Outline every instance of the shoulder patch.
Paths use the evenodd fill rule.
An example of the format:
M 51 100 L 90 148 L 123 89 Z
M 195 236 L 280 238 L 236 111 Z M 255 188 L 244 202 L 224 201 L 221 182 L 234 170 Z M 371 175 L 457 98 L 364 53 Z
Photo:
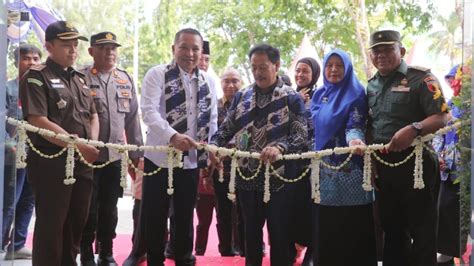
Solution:
M 81 71 L 76 71 L 77 74 L 82 78 L 86 77 L 85 76 L 85 74 Z
M 44 64 L 37 64 L 39 65 L 34 65 L 29 68 L 30 70 L 41 71 L 47 66 Z
M 412 69 L 424 72 L 429 72 L 430 70 L 431 69 L 420 66 L 410 66 L 407 68 Z
M 431 76 L 426 77 L 423 81 L 426 85 L 428 89 L 433 95 L 433 100 L 436 100 L 442 96 L 441 87 L 437 79 L 430 75 Z
M 43 82 L 35 78 L 27 78 L 27 82 L 30 83 L 34 84 L 40 87 L 43 86 Z

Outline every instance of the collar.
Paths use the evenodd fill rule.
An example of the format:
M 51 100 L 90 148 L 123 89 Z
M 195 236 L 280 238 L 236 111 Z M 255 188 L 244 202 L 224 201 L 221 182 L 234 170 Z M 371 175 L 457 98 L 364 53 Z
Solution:
M 401 63 L 396 70 L 395 70 L 388 75 L 386 76 L 381 76 L 379 71 L 378 73 L 377 71 L 376 76 L 377 78 L 386 79 L 393 76 L 397 73 L 400 73 L 404 75 L 405 76 L 407 75 L 408 67 L 408 66 L 405 61 L 402 58 Z
M 232 102 L 233 98 L 230 98 L 230 99 L 223 95 L 221 99 L 223 104 L 227 104 L 229 101 L 229 103 Z
M 255 82 L 254 89 L 256 90 L 261 94 L 267 94 L 272 93 L 277 86 L 282 88 L 283 82 L 280 77 L 277 77 L 277 79 L 275 83 L 269 87 L 268 91 L 267 92 L 263 92 L 261 88 L 260 89 L 256 83 Z
M 192 74 L 187 73 L 187 72 L 178 65 L 178 67 L 180 71 L 181 74 L 187 79 L 191 80 L 198 77 L 197 74 L 198 72 L 197 67 L 192 73 Z
M 97 68 L 93 65 L 92 67 L 91 65 L 90 72 L 91 74 L 96 75 L 101 74 L 99 73 L 106 74 L 111 73 L 115 76 L 113 77 L 117 77 L 118 75 L 117 71 L 115 67 L 109 72 L 102 72 Z
M 48 57 L 46 61 L 46 66 L 49 68 L 55 73 L 67 79 L 68 79 L 73 76 L 76 72 L 74 68 L 70 67 L 68 67 L 65 71 L 64 68 Z

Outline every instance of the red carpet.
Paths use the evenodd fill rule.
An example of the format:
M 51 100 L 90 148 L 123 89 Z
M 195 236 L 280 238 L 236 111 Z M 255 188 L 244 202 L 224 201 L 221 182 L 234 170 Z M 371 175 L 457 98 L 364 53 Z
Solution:
M 228 266 L 233 265 L 237 266 L 241 265 L 245 265 L 245 259 L 239 256 L 233 257 L 220 257 L 218 250 L 218 239 L 215 224 L 215 216 L 210 228 L 208 244 L 205 256 L 196 256 L 197 261 L 197 265 L 211 265 Z M 128 257 L 132 246 L 131 239 L 131 233 L 129 234 L 118 234 L 114 242 L 114 257 L 119 265 L 122 265 L 123 261 Z M 269 254 L 268 245 L 267 246 L 266 257 L 263 258 L 263 265 L 270 265 L 268 254 Z M 27 238 L 27 246 L 32 248 L 32 230 Z M 174 260 L 166 260 L 165 265 L 175 265 Z M 266 243 L 267 236 L 266 228 L 264 228 L 264 238 Z M 195 217 L 194 225 L 197 225 L 196 215 Z M 142 266 L 147 264 L 143 263 Z

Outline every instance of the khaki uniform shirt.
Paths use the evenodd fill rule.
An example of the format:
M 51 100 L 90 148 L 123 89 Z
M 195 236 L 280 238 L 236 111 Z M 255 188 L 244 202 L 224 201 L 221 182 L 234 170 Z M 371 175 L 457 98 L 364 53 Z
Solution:
M 22 77 L 20 84 L 20 98 L 24 117 L 26 118 L 31 115 L 36 116 L 44 116 L 61 127 L 70 134 L 76 134 L 82 138 L 91 138 L 90 120 L 92 115 L 96 113 L 90 90 L 85 81 L 83 74 L 70 67 L 66 70 L 49 58 L 48 58 L 45 64 L 34 66 Z M 38 147 L 58 149 L 59 147 L 37 134 L 29 134 L 34 145 Z
M 99 136 L 99 140 L 105 142 L 122 144 L 127 143 L 137 145 L 143 145 L 142 135 L 138 110 L 138 103 L 135 89 L 132 80 L 128 74 L 123 70 L 116 68 L 109 73 L 102 73 L 92 66 L 88 66 L 81 71 L 86 75 L 86 80 L 90 88 L 93 99 L 98 113 L 100 126 Z M 120 155 L 115 149 L 101 148 L 97 162 L 104 162 L 109 160 L 115 161 L 120 159 Z M 130 158 L 138 158 L 143 156 L 143 152 L 129 152 Z
M 401 64 L 394 72 L 389 75 L 384 77 L 377 73 L 373 78 L 369 80 L 367 91 L 369 107 L 369 130 L 373 139 L 373 143 L 388 143 L 396 132 L 400 129 L 412 123 L 421 121 L 434 114 L 447 111 L 447 105 L 439 83 L 435 76 L 426 68 L 408 66 L 403 60 Z

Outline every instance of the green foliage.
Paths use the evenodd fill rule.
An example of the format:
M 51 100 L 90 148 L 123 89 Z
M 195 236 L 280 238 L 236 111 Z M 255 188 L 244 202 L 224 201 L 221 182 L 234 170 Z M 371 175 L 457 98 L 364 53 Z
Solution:
M 247 52 L 252 45 L 263 42 L 269 43 L 280 49 L 282 57 L 282 65 L 283 69 L 289 66 L 304 35 L 306 33 L 317 50 L 320 56 L 332 48 L 340 48 L 347 51 L 351 54 L 359 76 L 364 80 L 368 78 L 363 71 L 362 53 L 367 53 L 367 49 L 361 49 L 355 40 L 355 24 L 348 13 L 347 7 L 342 0 L 336 1 L 317 0 L 309 1 L 302 0 L 294 1 L 252 1 L 248 0 L 232 1 L 222 1 L 203 0 L 192 1 L 183 7 L 184 22 L 195 24 L 211 42 L 213 52 L 212 61 L 214 68 L 219 72 L 226 66 L 238 67 L 244 72 L 246 77 L 250 80 Z M 433 12 L 424 11 L 420 6 L 412 1 L 400 0 L 394 1 L 366 0 L 370 29 L 375 30 L 382 26 L 396 26 L 401 29 L 404 35 L 423 32 L 431 28 L 430 20 Z
M 119 66 L 130 71 L 132 70 L 133 54 L 133 44 L 134 26 L 133 24 L 136 13 L 134 4 L 127 0 L 102 1 L 90 0 L 71 0 L 67 1 L 57 0 L 53 0 L 52 5 L 57 11 L 65 17 L 64 19 L 72 23 L 79 31 L 82 34 L 89 38 L 93 34 L 105 31 L 113 31 L 117 36 L 117 40 L 122 46 L 119 50 L 120 54 Z M 77 64 L 79 66 L 87 65 L 92 63 L 92 59 L 89 55 L 87 49 L 89 46 L 89 42 L 80 42 L 79 49 L 79 56 Z
M 461 165 L 464 166 L 459 173 L 460 189 L 460 203 L 461 213 L 460 217 L 461 225 L 461 240 L 465 241 L 470 232 L 471 220 L 471 154 L 472 150 L 471 143 L 471 109 L 472 71 L 472 54 L 471 57 L 464 66 L 465 70 L 462 77 L 462 88 L 459 96 L 454 98 L 457 99 L 453 103 L 461 109 L 463 113 L 461 118 L 464 122 L 458 132 L 459 136 L 459 148 L 461 152 Z M 464 252 L 465 244 L 460 246 L 463 248 L 462 252 Z
M 260 1 L 244 0 L 194 0 L 188 1 L 162 0 L 154 12 L 151 20 L 144 17 L 143 1 L 117 0 L 112 1 L 82 0 L 72 0 L 68 1 L 52 0 L 52 6 L 86 36 L 105 30 L 113 31 L 121 44 L 119 66 L 132 73 L 133 69 L 133 55 L 135 24 L 135 17 L 138 16 L 139 25 L 138 48 L 138 82 L 140 83 L 147 70 L 154 65 L 168 62 L 172 59 L 171 46 L 175 32 L 184 26 L 196 27 L 211 42 L 212 64 L 217 73 L 221 73 L 226 66 L 232 66 L 241 70 L 247 82 L 253 79 L 249 70 L 247 54 L 250 47 L 258 43 L 267 42 L 280 49 L 282 57 L 282 71 L 289 67 L 299 45 L 306 33 L 321 58 L 331 48 L 341 48 L 351 54 L 356 71 L 363 82 L 367 78 L 364 69 L 363 54 L 367 54 L 367 49 L 359 47 L 355 37 L 358 30 L 347 8 L 357 8 L 357 3 L 364 0 L 265 0 Z M 405 37 L 404 43 L 410 45 L 410 35 L 425 32 L 430 26 L 435 13 L 429 0 L 427 11 L 414 1 L 406 0 L 383 1 L 379 0 L 365 0 L 366 9 L 368 16 L 368 28 L 372 31 L 382 27 L 399 28 Z M 80 43 L 78 66 L 89 64 L 93 61 L 87 51 L 88 43 Z M 138 12 L 135 5 L 139 3 Z
M 429 35 L 432 41 L 432 45 L 430 46 L 430 50 L 437 54 L 443 54 L 449 56 L 451 63 L 450 65 L 455 65 L 455 58 L 460 58 L 462 50 L 460 46 L 455 44 L 463 41 L 456 39 L 456 31 L 461 28 L 460 20 L 456 12 L 452 12 L 447 19 L 439 15 L 437 18 L 438 21 L 443 27 Z

